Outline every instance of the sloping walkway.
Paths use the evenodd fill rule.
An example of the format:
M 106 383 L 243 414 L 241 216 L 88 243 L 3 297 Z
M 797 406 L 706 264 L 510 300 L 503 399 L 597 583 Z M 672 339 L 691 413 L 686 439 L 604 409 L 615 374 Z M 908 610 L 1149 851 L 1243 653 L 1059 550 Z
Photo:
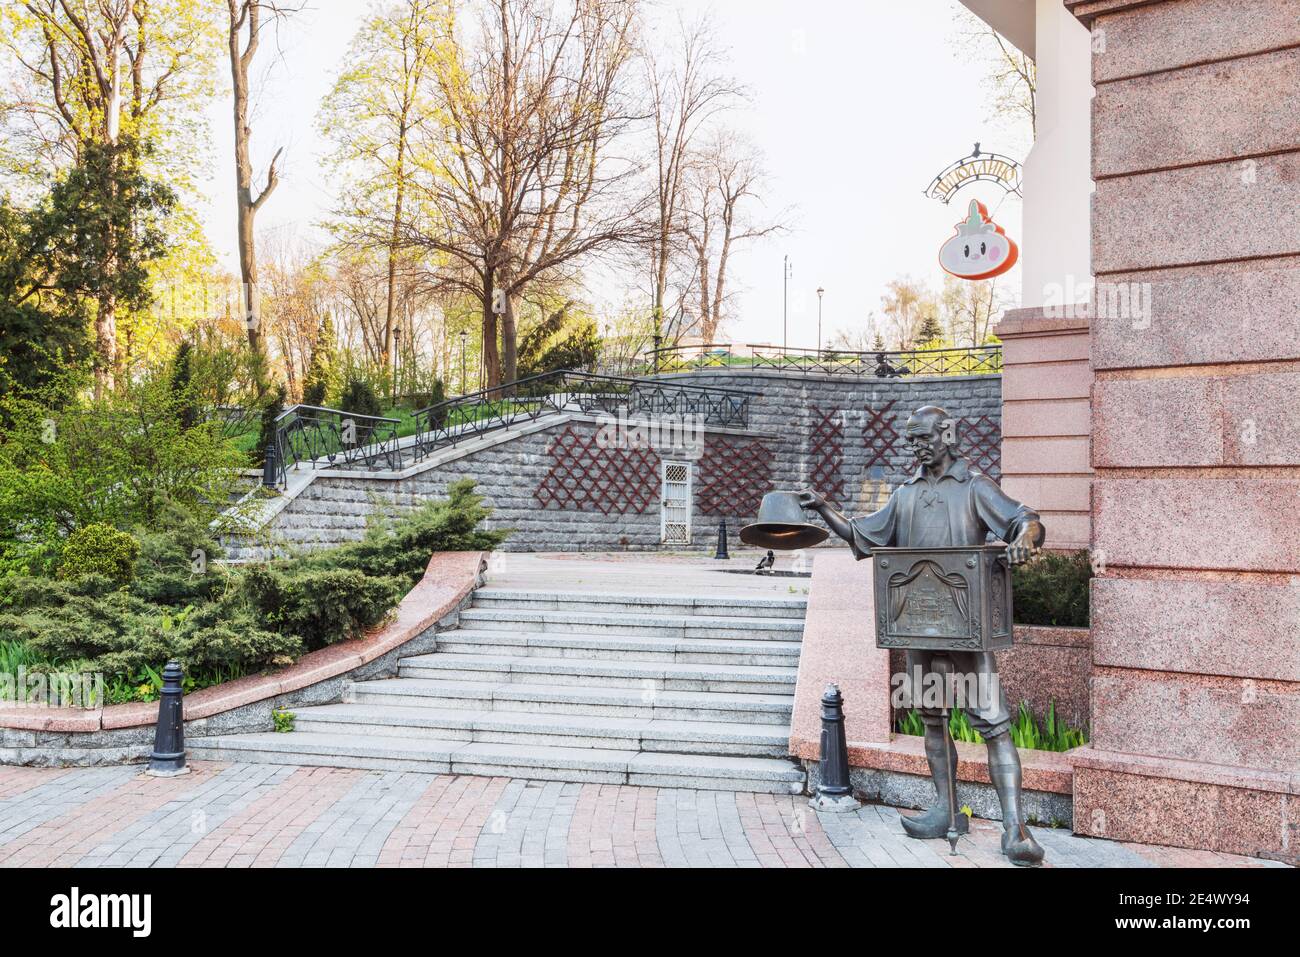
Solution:
M 194 762 L 192 774 L 170 779 L 147 777 L 139 766 L 77 769 L 0 768 L 0 866 L 178 867 L 447 867 L 1010 867 L 998 851 L 998 824 L 977 820 L 952 857 L 944 841 L 916 842 L 903 837 L 895 808 L 870 805 L 850 815 L 820 814 L 808 809 L 806 796 L 326 768 Z M 1278 863 L 1215 853 L 1078 838 L 1065 831 L 1034 828 L 1054 867 L 1281 867 Z

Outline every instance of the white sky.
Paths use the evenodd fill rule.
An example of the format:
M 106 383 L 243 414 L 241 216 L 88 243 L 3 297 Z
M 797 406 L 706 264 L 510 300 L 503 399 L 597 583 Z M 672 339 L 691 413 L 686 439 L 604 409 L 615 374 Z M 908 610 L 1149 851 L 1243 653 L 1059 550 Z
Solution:
M 817 287 L 824 286 L 824 339 L 840 328 L 862 328 L 869 310 L 877 310 L 885 282 L 904 273 L 925 278 L 937 289 L 942 278 L 936 255 L 971 197 L 983 200 L 1012 238 L 1020 239 L 1020 199 L 989 183 L 968 186 L 950 207 L 921 195 L 933 176 L 948 163 L 970 152 L 973 143 L 1023 159 L 1028 137 L 991 121 L 980 69 L 955 41 L 958 0 L 665 0 L 664 17 L 674 19 L 673 9 L 712 9 L 720 41 L 729 49 L 733 75 L 752 91 L 752 107 L 729 120 L 748 134 L 764 154 L 770 177 L 768 207 L 796 209 L 796 220 L 789 235 L 747 247 L 732 260 L 731 280 L 740 293 L 734 315 L 721 338 L 734 342 L 782 342 L 782 255 L 791 257 L 789 345 L 816 345 Z M 260 235 L 275 228 L 312 239 L 334 199 L 320 160 L 327 146 L 314 128 L 317 109 L 332 83 L 369 0 L 312 0 L 312 6 L 279 33 L 280 60 L 263 59 L 266 72 L 257 79 L 253 148 L 259 176 L 277 146 L 285 146 L 280 186 L 258 216 Z M 223 266 L 236 269 L 231 113 L 227 96 L 211 105 L 213 181 L 201 220 Z M 1000 281 L 1018 291 L 1018 268 Z

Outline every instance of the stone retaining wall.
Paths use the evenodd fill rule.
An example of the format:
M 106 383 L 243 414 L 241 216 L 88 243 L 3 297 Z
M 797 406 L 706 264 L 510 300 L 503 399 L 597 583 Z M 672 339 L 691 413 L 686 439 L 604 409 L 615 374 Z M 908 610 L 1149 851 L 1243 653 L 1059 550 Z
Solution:
M 703 455 L 694 459 L 678 450 L 591 455 L 591 439 L 601 427 L 600 419 L 566 416 L 517 434 L 496 433 L 496 441 L 433 466 L 400 474 L 322 472 L 292 498 L 264 527 L 265 543 L 227 542 L 230 558 L 260 558 L 276 547 L 330 545 L 361 538 L 370 515 L 380 508 L 400 516 L 431 496 L 443 496 L 450 481 L 471 477 L 494 512 L 487 527 L 513 530 L 504 550 L 645 550 L 679 547 L 662 545 L 659 462 L 661 457 L 694 462 L 691 549 L 713 548 L 720 520 L 726 517 L 733 540 L 740 525 L 753 520 L 762 492 L 811 482 L 852 513 L 874 510 L 885 485 L 899 484 L 913 472 L 901 438 L 908 414 L 922 404 L 940 403 L 965 425 L 964 447 L 985 471 L 997 478 L 1001 436 L 1001 377 L 997 375 L 882 379 L 713 370 L 662 376 L 665 381 L 723 387 L 763 393 L 753 401 L 747 430 L 706 430 Z M 589 446 L 582 455 L 567 447 L 577 440 Z M 579 502 L 565 490 L 578 489 Z

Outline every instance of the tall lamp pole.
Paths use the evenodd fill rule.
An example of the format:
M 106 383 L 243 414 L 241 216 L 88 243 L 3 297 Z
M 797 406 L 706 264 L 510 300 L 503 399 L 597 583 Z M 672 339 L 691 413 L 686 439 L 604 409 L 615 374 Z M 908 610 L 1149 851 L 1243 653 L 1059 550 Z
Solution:
M 791 271 L 788 253 L 783 258 L 783 355 L 788 349 L 788 281 Z
M 824 288 L 820 287 L 816 291 L 818 298 L 818 326 L 817 349 L 820 354 L 822 347 L 822 301 L 824 293 Z

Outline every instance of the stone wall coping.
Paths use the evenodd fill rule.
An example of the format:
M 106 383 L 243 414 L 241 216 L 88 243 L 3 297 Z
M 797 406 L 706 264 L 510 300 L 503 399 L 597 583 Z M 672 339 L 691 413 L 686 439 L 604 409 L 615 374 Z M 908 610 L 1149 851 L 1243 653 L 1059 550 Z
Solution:
M 854 767 L 905 773 L 928 777 L 930 773 L 924 751 L 924 737 L 917 735 L 894 734 L 890 742 L 872 742 L 848 741 L 849 765 Z M 1069 752 L 1052 752 L 1020 749 L 1019 753 L 1023 771 L 1023 786 L 1029 790 L 1070 795 L 1073 789 L 1073 754 L 1081 749 Z M 958 779 L 963 782 L 990 784 L 986 746 L 955 741 L 958 758 Z M 820 742 L 808 739 L 792 744 L 791 754 L 804 760 L 815 761 L 820 759 Z
M 1067 307 L 1037 307 L 1007 310 L 999 323 L 993 330 L 998 339 L 1005 340 L 1031 336 L 1036 338 L 1046 336 L 1087 334 L 1090 330 L 1091 322 L 1089 314 L 1090 306 L 1086 304 L 1077 304 Z M 1069 316 L 1048 315 L 1055 312 L 1060 308 L 1070 308 L 1077 315 Z
M 1101 750 L 1088 745 L 1069 752 L 1074 767 L 1125 773 L 1132 775 L 1251 790 L 1275 792 L 1291 795 L 1300 795 L 1300 771 L 1275 771 L 1239 766 L 1214 764 L 1197 761 Z
M 1091 27 L 1092 20 L 1098 16 L 1156 4 L 1165 0 L 1064 0 L 1066 8 L 1072 13 L 1086 26 Z
M 423 577 L 400 602 L 393 616 L 369 635 L 310 652 L 288 667 L 268 674 L 251 675 L 197 691 L 184 699 L 185 720 L 204 718 L 327 680 L 377 659 L 419 635 L 457 607 L 476 587 L 487 556 L 484 551 L 433 553 Z M 158 701 L 112 705 L 92 710 L 61 708 L 17 707 L 0 708 L 0 728 L 56 732 L 86 732 L 147 726 L 157 722 Z
M 1082 627 L 1025 625 L 1016 623 L 1013 627 L 1014 643 L 1043 646 L 1090 648 L 1092 644 L 1090 627 Z

